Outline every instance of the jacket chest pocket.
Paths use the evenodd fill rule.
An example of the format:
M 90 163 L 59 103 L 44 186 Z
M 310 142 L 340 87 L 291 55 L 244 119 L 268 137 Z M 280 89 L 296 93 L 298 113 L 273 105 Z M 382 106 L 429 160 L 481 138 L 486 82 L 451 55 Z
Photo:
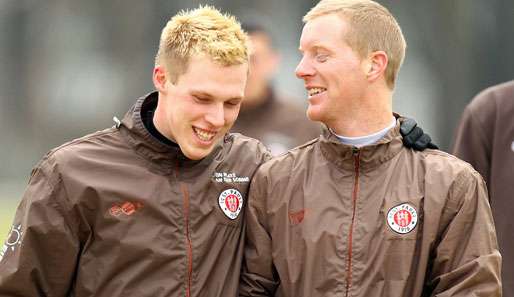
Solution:
M 385 279 L 398 281 L 405 280 L 413 273 L 416 266 L 412 264 L 419 260 L 421 241 L 419 237 L 422 233 L 423 223 L 423 197 L 415 197 L 404 201 L 396 201 L 386 202 L 382 209 L 382 215 L 384 225 L 382 226 L 384 243 L 381 245 L 383 260 L 382 271 L 382 275 Z
M 244 219 L 244 214 L 247 202 L 247 190 L 248 186 L 236 186 L 228 184 L 221 185 L 215 185 L 212 191 L 209 191 L 208 202 L 206 205 L 210 208 L 207 211 L 211 213 L 218 224 L 234 227 L 239 227 L 242 223 Z

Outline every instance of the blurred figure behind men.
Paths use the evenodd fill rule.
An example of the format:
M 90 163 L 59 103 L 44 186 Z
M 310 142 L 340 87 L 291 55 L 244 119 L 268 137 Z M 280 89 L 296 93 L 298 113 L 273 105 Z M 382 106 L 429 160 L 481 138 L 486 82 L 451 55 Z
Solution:
M 495 222 L 499 246 L 503 261 L 503 297 L 514 297 L 514 239 L 512 232 L 514 221 L 511 215 L 514 211 L 513 197 L 514 189 L 514 80 L 508 82 L 491 87 L 478 94 L 464 110 L 456 135 L 452 153 L 473 165 L 478 172 L 483 176 L 487 184 L 493 216 Z
M 239 116 L 231 131 L 240 133 L 261 140 L 271 151 L 275 155 L 285 152 L 289 149 L 304 143 L 319 136 L 321 130 L 320 125 L 309 121 L 305 114 L 305 110 L 293 103 L 293 98 L 280 98 L 271 85 L 271 80 L 275 74 L 280 61 L 280 56 L 273 47 L 271 35 L 261 24 L 247 22 L 243 24 L 243 28 L 249 35 L 251 43 L 250 71 L 245 92 L 245 96 Z

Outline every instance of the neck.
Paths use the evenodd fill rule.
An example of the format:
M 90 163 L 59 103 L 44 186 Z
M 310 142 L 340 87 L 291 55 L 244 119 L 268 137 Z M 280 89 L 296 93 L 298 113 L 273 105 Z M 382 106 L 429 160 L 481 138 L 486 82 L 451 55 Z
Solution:
M 354 104 L 349 104 L 345 106 L 344 110 L 339 113 L 337 117 L 332 121 L 325 123 L 335 133 L 342 136 L 351 137 L 356 137 L 369 135 L 377 132 L 385 128 L 390 125 L 392 116 L 392 92 L 389 91 L 382 94 L 375 93 L 374 96 L 365 97 L 355 101 Z
M 158 102 L 154 114 L 152 121 L 157 131 L 165 137 L 170 140 L 174 142 L 176 141 L 171 136 L 171 130 L 170 132 L 167 125 L 165 125 L 166 121 L 165 115 L 162 109 L 160 96 L 159 97 Z

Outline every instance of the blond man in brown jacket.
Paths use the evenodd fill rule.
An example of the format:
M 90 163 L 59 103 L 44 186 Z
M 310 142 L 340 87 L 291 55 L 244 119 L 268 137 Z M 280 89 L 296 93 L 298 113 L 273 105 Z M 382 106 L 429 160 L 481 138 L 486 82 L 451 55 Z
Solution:
M 327 127 L 322 137 L 262 164 L 251 183 L 247 213 L 247 241 L 239 296 L 324 297 L 338 296 L 357 297 L 501 296 L 500 272 L 501 260 L 484 180 L 469 164 L 438 150 L 413 151 L 402 146 L 400 121 L 392 116 L 392 95 L 398 71 L 404 57 L 405 43 L 401 30 L 393 16 L 381 4 L 366 0 L 323 0 L 307 13 L 299 47 L 303 56 L 296 70 L 296 75 L 305 82 L 309 104 L 307 112 L 310 119 L 324 123 Z
M 237 117 L 244 92 L 248 69 L 247 37 L 236 20 L 211 7 L 202 7 L 182 12 L 172 17 L 163 30 L 153 73 L 153 80 L 156 91 L 140 98 L 116 126 L 69 142 L 51 151 L 34 169 L 28 186 L 16 215 L 11 233 L 0 251 L 0 297 L 68 296 L 83 297 L 158 297 L 235 296 L 238 288 L 244 238 L 244 211 L 250 179 L 259 165 L 269 157 L 267 149 L 255 139 L 227 133 Z

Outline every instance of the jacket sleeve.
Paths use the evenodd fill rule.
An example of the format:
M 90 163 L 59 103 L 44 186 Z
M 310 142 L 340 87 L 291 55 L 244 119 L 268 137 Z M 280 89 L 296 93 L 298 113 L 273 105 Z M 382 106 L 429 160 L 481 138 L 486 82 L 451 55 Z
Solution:
M 431 270 L 428 284 L 430 295 L 440 297 L 445 296 L 501 296 L 501 282 L 500 278 L 501 258 L 498 248 L 496 235 L 492 215 L 488 201 L 487 190 L 484 182 L 477 172 L 467 166 L 465 170 L 458 175 L 449 191 L 449 196 L 442 220 L 447 222 L 441 229 L 439 241 L 436 246 L 432 260 Z
M 454 144 L 452 150 L 452 154 L 469 163 L 479 172 L 488 183 L 490 182 L 490 167 L 492 146 L 492 132 L 494 129 L 487 119 L 494 119 L 494 115 L 490 114 L 495 111 L 489 105 L 495 104 L 483 104 L 484 100 L 486 95 L 479 95 L 476 100 L 466 107 L 460 120 L 456 133 Z M 481 111 L 481 118 L 475 111 L 477 106 Z M 489 103 L 492 103 L 490 99 Z
M 34 169 L 25 193 L 16 213 L 12 230 L 0 252 L 0 296 L 10 297 L 55 296 L 68 296 L 76 268 L 80 246 L 69 215 L 70 208 L 65 201 L 66 197 L 64 186 L 55 166 L 44 160 L 39 166 Z
M 272 257 L 272 238 L 269 232 L 265 206 L 267 197 L 266 177 L 260 169 L 253 178 L 249 194 L 249 202 L 246 217 L 246 238 L 243 265 L 239 290 L 239 296 L 273 296 L 279 283 L 278 277 L 275 270 Z

